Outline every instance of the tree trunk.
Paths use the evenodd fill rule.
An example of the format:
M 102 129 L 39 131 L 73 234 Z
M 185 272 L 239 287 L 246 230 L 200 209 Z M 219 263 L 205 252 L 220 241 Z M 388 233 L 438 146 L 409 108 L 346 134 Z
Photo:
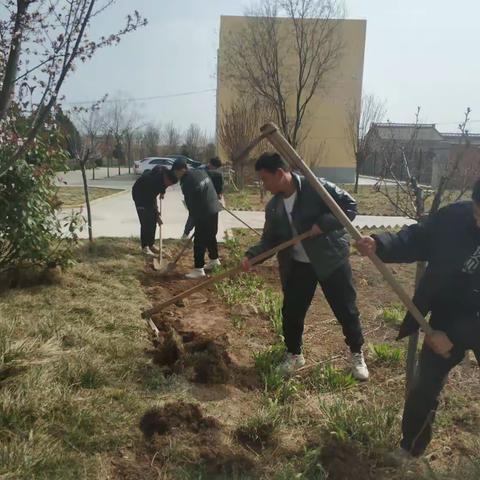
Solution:
M 85 166 L 86 160 L 84 159 L 80 159 L 80 165 L 82 176 L 84 191 L 85 200 L 87 212 L 87 218 L 88 232 L 89 242 L 92 243 L 93 241 L 92 220 L 90 203 L 89 198 L 88 185 Z
M 411 389 L 415 378 L 417 363 L 417 350 L 419 338 L 419 331 L 418 331 L 409 337 L 406 364 L 406 388 L 405 395 L 407 396 Z M 419 185 L 416 177 L 411 177 L 410 180 L 415 196 L 416 216 L 418 221 L 421 221 L 425 213 L 425 204 L 423 190 Z M 418 285 L 426 270 L 426 262 L 417 262 L 416 266 L 415 285 L 415 290 L 417 289 Z
M 357 166 L 355 179 L 354 192 L 356 194 L 358 193 L 359 179 L 360 172 L 359 171 L 359 167 Z
M 3 119 L 6 115 L 10 106 L 18 70 L 18 65 L 20 54 L 24 28 L 23 24 L 25 15 L 27 11 L 29 4 L 26 0 L 19 0 L 17 3 L 17 12 L 15 18 L 14 30 L 8 58 L 3 77 L 3 85 L 0 94 L 0 119 Z

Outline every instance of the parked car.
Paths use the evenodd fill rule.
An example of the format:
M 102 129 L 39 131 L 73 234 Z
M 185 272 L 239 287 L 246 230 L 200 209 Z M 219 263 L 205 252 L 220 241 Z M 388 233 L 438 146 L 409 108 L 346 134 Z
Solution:
M 168 154 L 170 155 L 166 155 L 163 157 L 174 159 L 172 160 L 182 159 L 186 162 L 188 167 L 191 168 L 197 168 L 203 165 L 202 162 L 197 161 L 190 158 L 186 156 L 178 154 Z
M 164 166 L 170 169 L 175 161 L 171 158 L 159 157 L 148 157 L 144 159 L 134 162 L 134 174 L 140 175 L 144 173 L 152 170 L 155 166 L 159 165 Z

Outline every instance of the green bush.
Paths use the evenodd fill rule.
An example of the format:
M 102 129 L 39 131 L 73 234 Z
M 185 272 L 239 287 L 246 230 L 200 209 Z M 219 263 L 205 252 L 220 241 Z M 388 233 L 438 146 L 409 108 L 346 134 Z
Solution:
M 4 167 L 13 153 L 13 147 L 3 144 L 0 148 L 0 172 L 0 274 L 23 267 L 65 265 L 72 261 L 72 249 L 81 218 L 78 213 L 59 219 L 57 212 L 58 200 L 56 196 L 55 173 L 65 169 L 67 157 L 61 148 L 56 134 L 51 133 L 47 141 L 38 139 L 31 149 L 11 167 L 5 171 Z

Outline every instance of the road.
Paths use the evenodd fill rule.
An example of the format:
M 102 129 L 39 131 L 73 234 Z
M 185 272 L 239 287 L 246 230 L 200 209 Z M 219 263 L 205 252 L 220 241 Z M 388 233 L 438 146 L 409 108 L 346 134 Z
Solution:
M 125 189 L 125 192 L 109 197 L 105 197 L 92 202 L 93 231 L 94 237 L 106 236 L 111 237 L 139 237 L 139 222 L 131 196 L 130 189 L 137 177 L 126 172 L 120 176 L 113 176 L 115 170 L 111 169 L 112 176 L 108 178 L 99 178 L 106 175 L 106 168 L 96 171 L 97 180 L 90 180 L 92 171 L 88 172 L 90 186 L 119 189 Z M 187 218 L 187 213 L 182 201 L 183 197 L 179 185 L 169 188 L 162 203 L 162 216 L 164 223 L 162 230 L 163 238 L 181 239 L 185 222 Z M 354 223 L 358 228 L 387 227 L 396 227 L 415 223 L 411 220 L 403 217 L 358 216 Z M 233 228 L 244 226 L 226 212 L 221 212 L 219 218 L 219 227 L 218 240 L 223 241 L 226 232 Z M 254 228 L 263 228 L 264 212 L 235 211 L 234 213 Z M 75 171 L 59 175 L 58 185 L 75 186 L 81 185 L 81 175 L 79 171 Z M 363 184 L 371 184 L 372 178 L 361 179 Z M 87 238 L 89 233 L 85 230 L 80 234 L 80 238 Z

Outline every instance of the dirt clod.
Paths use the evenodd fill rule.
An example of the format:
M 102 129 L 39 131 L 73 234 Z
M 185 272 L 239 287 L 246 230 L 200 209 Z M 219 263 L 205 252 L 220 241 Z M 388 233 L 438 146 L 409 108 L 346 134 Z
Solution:
M 179 401 L 169 403 L 161 408 L 154 408 L 146 412 L 143 416 L 140 422 L 140 428 L 146 438 L 151 439 L 155 433 L 159 435 L 163 435 L 174 429 L 179 428 L 197 433 L 203 430 L 210 429 L 218 429 L 219 425 L 217 421 L 212 417 L 204 417 L 198 405 Z
M 188 364 L 193 367 L 193 381 L 206 384 L 208 383 L 217 384 L 226 383 L 230 378 L 230 371 L 228 366 L 232 363 L 227 353 L 224 346 L 210 339 L 206 339 L 187 347 L 191 354 L 188 360 Z
M 332 439 L 321 449 L 320 458 L 321 463 L 328 473 L 328 478 L 332 480 L 371 480 L 372 478 L 368 461 L 356 445 L 352 443 L 346 443 L 336 439 Z
M 182 338 L 174 329 L 170 328 L 163 338 L 163 341 L 159 342 L 153 354 L 153 361 L 156 365 L 167 368 L 171 373 L 179 371 L 182 369 L 185 355 L 185 351 Z
M 275 443 L 274 435 L 275 425 L 270 422 L 264 422 L 255 426 L 243 425 L 237 428 L 234 433 L 235 439 L 243 445 L 257 452 L 259 452 Z
M 255 467 L 255 463 L 249 457 L 244 454 L 233 451 L 228 447 L 224 445 L 219 445 L 214 447 L 204 447 L 199 453 L 202 464 L 206 467 L 207 472 L 214 475 L 222 475 L 222 478 L 238 478 L 238 476 L 252 471 Z

